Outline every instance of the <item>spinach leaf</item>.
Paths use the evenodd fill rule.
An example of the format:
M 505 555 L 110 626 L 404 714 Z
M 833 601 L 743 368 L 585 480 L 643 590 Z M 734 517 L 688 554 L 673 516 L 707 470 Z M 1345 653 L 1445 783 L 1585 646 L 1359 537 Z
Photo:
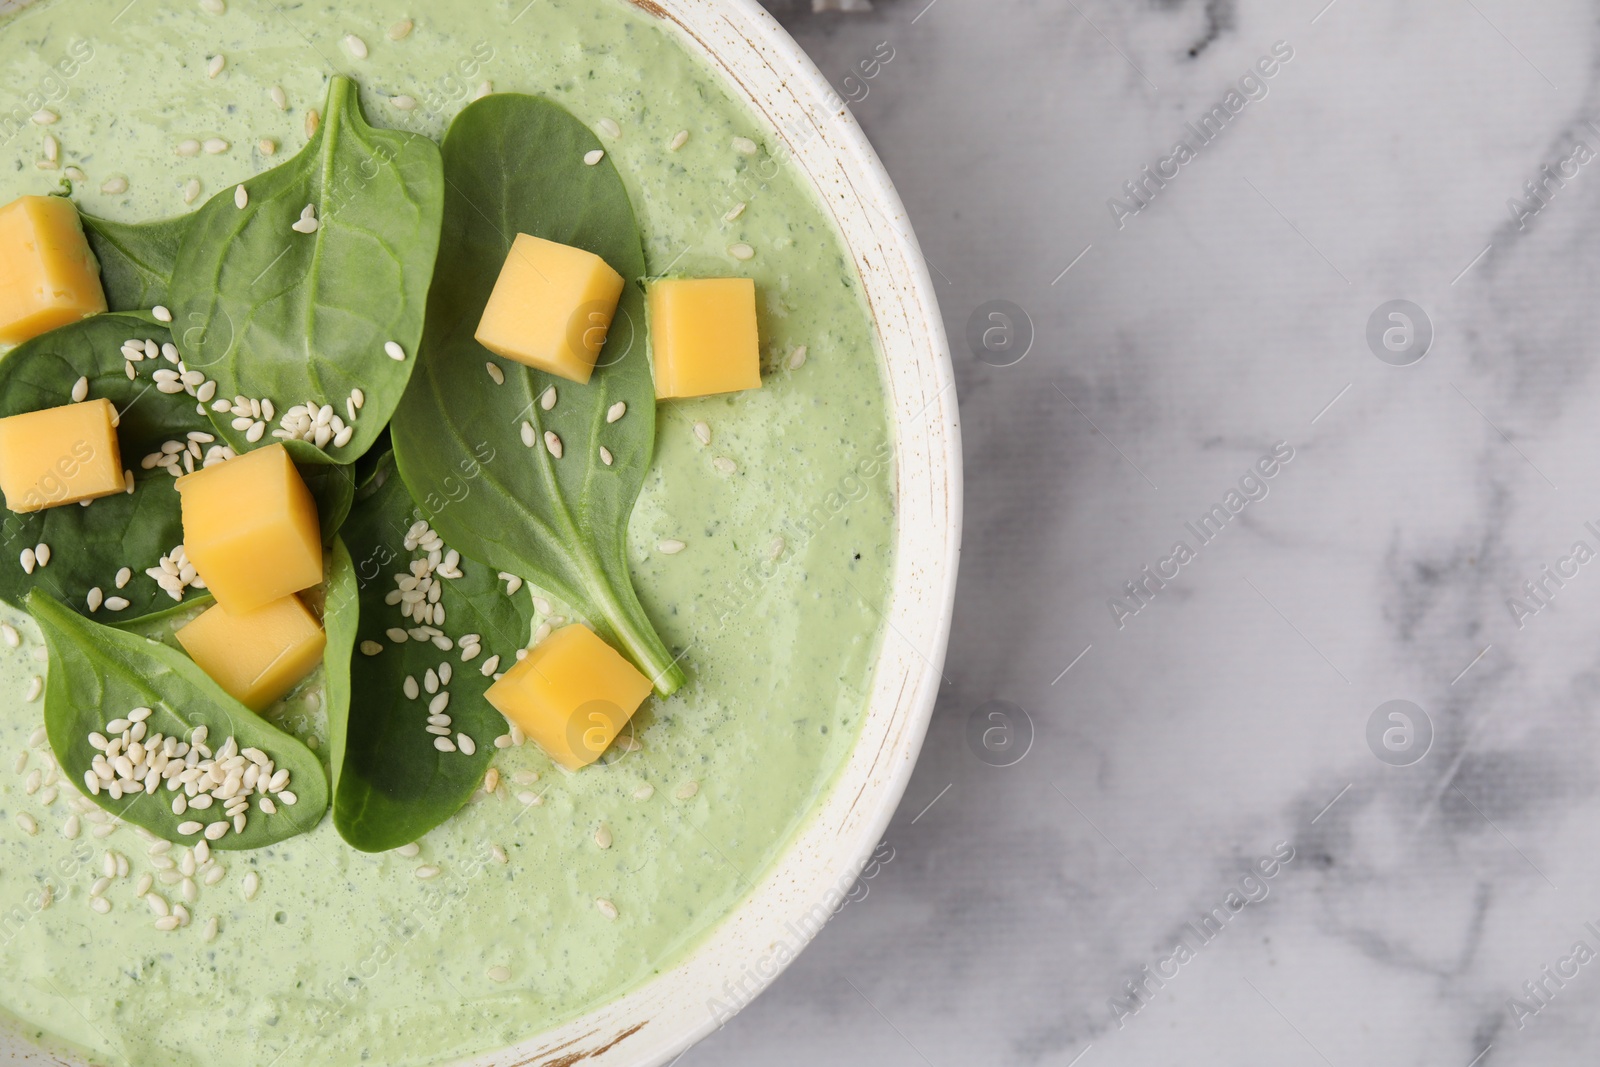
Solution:
M 482 697 L 492 681 L 481 669 L 493 654 L 508 666 L 528 640 L 532 617 L 531 596 L 508 597 L 489 565 L 462 560 L 460 578 L 442 579 L 441 601 L 450 635 L 480 634 L 482 653 L 463 662 L 459 645 L 447 652 L 426 641 L 391 642 L 385 631 L 417 625 L 386 601 L 413 559 L 426 555 L 403 545 L 416 516 L 414 502 L 387 456 L 362 491 L 342 532 L 359 576 L 359 644 L 382 649 L 373 655 L 358 650 L 350 662 L 351 689 L 347 725 L 330 719 L 329 732 L 335 769 L 334 824 L 351 846 L 369 852 L 383 851 L 415 840 L 459 811 L 479 785 L 493 754 L 493 739 L 507 731 L 505 720 Z M 474 739 L 475 753 L 439 751 L 426 729 L 430 696 L 423 684 L 428 670 L 438 671 L 443 663 L 450 666 L 447 709 L 452 740 L 462 733 Z M 416 700 L 404 695 L 407 676 L 424 688 Z
M 0 533 L 0 599 L 20 608 L 28 589 L 38 587 L 80 611 L 87 611 L 85 598 L 92 587 L 130 602 L 120 613 L 102 607 L 97 616 L 106 622 L 124 623 L 173 606 L 173 600 L 144 572 L 184 540 L 175 480 L 164 467 L 144 468 L 140 461 L 170 440 L 186 442 L 189 431 L 210 435 L 212 427 L 187 394 L 164 394 L 150 385 L 151 369 L 171 366 L 161 358 L 139 362 L 137 380 L 127 379 L 120 345 L 135 338 L 161 344 L 170 340 L 166 328 L 145 316 L 109 312 L 59 328 L 20 345 L 6 356 L 0 376 L 0 418 L 66 404 L 79 377 L 88 377 L 89 397 L 110 399 L 120 415 L 117 433 L 123 467 L 134 474 L 135 492 L 99 498 L 88 506 L 66 505 L 26 514 L 6 512 Z M 18 563 L 19 552 L 42 542 L 50 547 L 50 562 L 29 576 Z M 116 574 L 125 565 L 134 573 L 125 588 L 116 588 Z M 200 444 L 202 454 L 214 445 Z
M 275 815 L 264 815 L 253 802 L 242 834 L 231 831 L 211 844 L 214 849 L 250 849 L 272 844 L 314 828 L 327 807 L 329 791 L 323 768 L 310 749 L 233 700 L 184 654 L 159 642 L 86 620 L 38 590 L 27 597 L 27 606 L 43 632 L 50 656 L 45 696 L 45 721 L 51 747 L 67 777 L 99 806 L 166 839 L 191 844 L 200 838 L 177 833 L 179 824 L 188 820 L 211 822 L 224 818 L 219 806 L 175 816 L 171 807 L 174 794 L 162 786 L 154 794 L 140 791 L 114 800 L 104 789 L 97 796 L 84 790 L 84 777 L 98 753 L 88 737 L 139 706 L 154 709 L 146 724 L 149 733 L 187 739 L 196 726 L 208 727 L 208 746 L 218 750 L 231 735 L 241 748 L 258 747 L 290 775 L 288 787 L 297 797 L 295 805 L 280 804 Z
M 109 307 L 112 311 L 146 310 L 166 303 L 180 244 L 193 216 L 186 216 L 135 224 L 115 222 L 79 212 L 88 242 L 100 265 L 101 279 Z
M 348 515 L 355 492 L 355 470 L 351 464 L 319 464 L 298 462 L 296 468 L 314 499 L 317 507 L 321 532 L 324 544 L 333 545 L 336 534 Z
M 308 441 L 289 441 L 297 462 L 351 462 L 368 450 L 390 418 L 412 372 L 423 325 L 426 295 L 438 246 L 443 187 L 439 148 L 424 136 L 369 127 L 362 116 L 354 84 L 344 77 L 332 78 L 320 127 L 305 148 L 287 163 L 247 180 L 248 206 L 238 209 L 232 186 L 211 199 L 195 215 L 180 247 L 171 292 L 177 342 L 188 366 L 217 381 L 220 395 L 271 399 L 279 419 L 309 399 L 330 406 L 344 420 L 347 399 L 357 387 L 366 395 L 349 442 L 320 449 Z M 269 434 L 252 444 L 225 411 L 212 414 L 219 433 L 238 451 L 276 440 Z M 309 234 L 294 230 L 308 204 L 314 209 L 317 228 Z M 397 342 L 407 357 L 398 362 L 384 353 L 386 342 Z
M 498 93 L 468 106 L 453 122 L 443 145 L 447 191 L 440 261 L 432 289 L 419 366 L 390 428 L 399 470 L 426 514 L 446 540 L 473 559 L 530 579 L 575 606 L 631 655 L 664 695 L 675 691 L 685 679 L 636 598 L 626 558 L 626 527 L 652 457 L 656 401 L 644 334 L 643 294 L 638 284 L 627 285 L 591 382 L 583 386 L 503 360 L 504 385 L 496 385 L 480 370 L 491 355 L 473 336 L 508 250 L 518 232 L 588 249 L 630 280 L 646 272 L 641 243 L 627 191 L 609 158 L 585 166 L 584 154 L 602 146 L 586 126 L 554 102 L 530 96 Z M 485 450 L 504 459 L 483 463 L 481 476 L 460 500 L 453 489 Z M 563 458 L 556 460 L 542 442 L 546 430 L 560 436 Z M 559 390 L 557 406 L 545 412 L 536 401 L 551 384 Z M 609 424 L 606 411 L 619 401 L 626 403 L 626 416 Z M 518 431 L 526 420 L 536 447 L 524 447 Z M 614 459 L 609 466 L 600 459 L 602 445 Z
M 336 794 L 346 745 L 346 730 L 352 690 L 351 661 L 357 638 L 359 611 L 359 589 L 351 556 L 342 539 L 336 537 L 325 568 L 326 574 L 321 616 L 326 638 L 324 657 L 325 697 L 332 791 Z

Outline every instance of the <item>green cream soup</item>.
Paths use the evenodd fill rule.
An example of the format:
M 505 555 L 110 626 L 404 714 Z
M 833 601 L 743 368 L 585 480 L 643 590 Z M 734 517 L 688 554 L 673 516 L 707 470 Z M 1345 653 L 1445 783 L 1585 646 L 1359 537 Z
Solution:
M 558 769 L 530 743 L 496 751 L 501 784 L 421 841 L 417 855 L 360 853 L 343 844 L 327 818 L 316 831 L 264 850 L 218 853 L 221 880 L 181 883 L 184 845 L 152 858 L 149 839 L 110 821 L 53 768 L 33 679 L 46 671 L 37 629 L 10 612 L 22 644 L 0 653 L 0 1007 L 32 1040 L 87 1050 L 97 1062 L 170 1065 L 425 1064 L 508 1045 L 616 997 L 678 961 L 739 903 L 817 805 L 852 747 L 864 711 L 888 588 L 893 523 L 890 430 L 869 314 L 839 235 L 799 173 L 771 155 L 779 139 L 653 17 L 622 0 L 434 0 L 408 8 L 395 0 L 289 3 L 176 0 L 44 0 L 0 18 L 0 199 L 59 190 L 70 173 L 73 197 L 86 211 L 126 222 L 179 214 L 298 151 L 332 72 L 355 77 L 370 121 L 441 138 L 451 118 L 482 89 L 549 95 L 598 131 L 632 195 L 652 273 L 755 278 L 765 374 L 761 390 L 660 406 L 656 461 L 628 531 L 634 579 L 645 606 L 690 679 L 670 700 L 649 699 L 633 722 L 638 746 L 574 775 Z M 327 753 L 318 676 L 268 715 Z M 135 891 L 144 874 L 169 901 L 193 892 L 190 925 L 164 933 Z M 109 912 L 90 906 L 109 849 L 128 871 L 101 891 Z M 191 139 L 228 147 L 184 156 L 176 148 Z M 47 133 L 60 144 L 56 168 L 42 167 Z M 665 538 L 688 545 L 675 556 L 656 551 Z M 155 560 L 128 560 L 139 583 Z M 29 120 L 41 108 L 60 116 L 48 127 Z M 395 41 L 389 29 L 409 17 L 415 28 Z

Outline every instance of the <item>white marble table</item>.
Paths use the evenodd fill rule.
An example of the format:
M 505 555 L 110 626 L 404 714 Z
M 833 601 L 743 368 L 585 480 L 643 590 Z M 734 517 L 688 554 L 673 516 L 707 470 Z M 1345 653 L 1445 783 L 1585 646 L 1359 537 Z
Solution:
M 1595 286 L 1600 267 L 1600 151 L 1600 23 L 1594 3 L 1504 0 L 1208 0 L 879 0 L 871 14 L 783 14 L 854 108 L 898 183 L 936 275 L 956 358 L 967 460 L 967 534 L 945 693 L 877 874 L 774 986 L 682 1064 L 1101 1065 L 1566 1065 L 1600 1059 L 1600 839 L 1596 710 L 1600 703 L 1600 560 L 1600 435 Z M 997 299 L 1025 309 L 1035 337 L 1026 358 L 968 350 L 968 316 Z M 1025 711 L 1033 742 L 1021 760 L 969 744 L 971 716 L 998 699 Z M 894 52 L 873 79 L 844 82 L 882 41 Z M 1281 41 L 1272 77 L 1238 83 Z M 1407 321 L 1378 313 L 1392 300 L 1416 304 Z M 1547 204 L 1524 192 L 1550 166 Z M 1219 105 L 1215 137 L 1190 131 Z M 1136 178 L 1150 195 L 1142 208 L 1123 189 Z

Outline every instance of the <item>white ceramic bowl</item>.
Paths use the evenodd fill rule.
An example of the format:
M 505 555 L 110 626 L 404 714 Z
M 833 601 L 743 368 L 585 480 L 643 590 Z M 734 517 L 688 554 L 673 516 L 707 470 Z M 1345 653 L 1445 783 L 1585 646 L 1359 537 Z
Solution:
M 938 692 L 955 586 L 961 524 L 961 457 L 953 373 L 931 279 L 899 199 L 883 166 L 838 95 L 778 22 L 753 0 L 631 0 L 669 26 L 683 44 L 723 74 L 736 93 L 765 118 L 833 215 L 860 275 L 877 326 L 896 437 L 896 560 L 885 632 L 861 735 L 839 777 L 801 833 L 740 906 L 681 964 L 621 998 L 517 1046 L 462 1061 L 457 1067 L 539 1067 L 578 1063 L 586 1067 L 644 1067 L 666 1063 L 722 1024 L 770 983 L 806 944 L 846 894 L 882 836 L 910 777 Z M 66 1063 L 11 1036 L 0 1036 L 0 1057 L 13 1064 Z M 0 14 L 21 4 L 0 0 Z

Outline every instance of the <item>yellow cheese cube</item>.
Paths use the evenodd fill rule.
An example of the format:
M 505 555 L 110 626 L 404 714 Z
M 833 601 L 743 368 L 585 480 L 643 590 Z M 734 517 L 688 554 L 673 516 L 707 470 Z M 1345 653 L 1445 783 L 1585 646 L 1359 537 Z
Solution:
M 107 310 L 97 263 L 88 245 L 75 205 L 62 197 L 25 195 L 0 209 L 0 344 L 18 344 L 55 328 Z
M 754 282 L 748 278 L 719 279 L 666 279 L 650 283 L 647 294 L 657 398 L 694 397 L 757 388 L 761 385 Z
M 247 612 L 233 614 L 218 603 L 176 631 L 175 636 L 197 665 L 233 697 L 257 713 L 277 701 L 321 662 L 326 641 L 324 629 L 297 596 L 289 595 Z
M 598 256 L 589 251 L 518 233 L 501 270 L 475 334 L 479 343 L 498 355 L 582 384 L 589 381 L 625 283 L 621 276 Z
M 218 603 L 240 615 L 322 581 L 322 549 L 316 504 L 282 444 L 258 449 L 180 478 L 176 484 L 180 497 L 186 554 Z
M 585 626 L 573 623 L 551 634 L 493 684 L 484 695 L 490 704 L 521 728 L 554 762 L 575 771 L 597 760 L 652 690 L 652 683 L 626 659 Z
M 123 492 L 125 486 L 114 422 L 116 412 L 110 401 L 102 398 L 0 419 L 0 486 L 9 509 L 16 512 L 29 512 Z

